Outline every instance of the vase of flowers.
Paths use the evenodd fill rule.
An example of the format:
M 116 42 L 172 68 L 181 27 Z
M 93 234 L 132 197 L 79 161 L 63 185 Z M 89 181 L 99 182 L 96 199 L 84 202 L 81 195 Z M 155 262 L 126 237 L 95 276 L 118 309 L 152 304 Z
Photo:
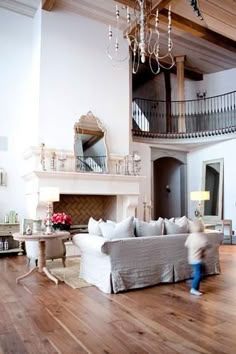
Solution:
M 70 216 L 63 212 L 64 213 L 53 213 L 51 219 L 52 223 L 52 227 L 56 230 L 56 229 L 61 230 L 70 230 L 70 226 L 72 225 L 72 220 Z

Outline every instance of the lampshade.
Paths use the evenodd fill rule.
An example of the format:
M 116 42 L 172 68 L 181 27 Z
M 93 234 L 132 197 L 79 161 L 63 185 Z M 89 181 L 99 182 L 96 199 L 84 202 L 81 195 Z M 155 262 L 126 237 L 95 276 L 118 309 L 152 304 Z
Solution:
M 54 202 L 59 201 L 59 188 L 55 187 L 44 187 L 40 188 L 40 201 L 50 202 Z
M 198 201 L 209 200 L 210 198 L 210 192 L 208 191 L 192 191 L 190 194 L 190 199 L 193 201 Z

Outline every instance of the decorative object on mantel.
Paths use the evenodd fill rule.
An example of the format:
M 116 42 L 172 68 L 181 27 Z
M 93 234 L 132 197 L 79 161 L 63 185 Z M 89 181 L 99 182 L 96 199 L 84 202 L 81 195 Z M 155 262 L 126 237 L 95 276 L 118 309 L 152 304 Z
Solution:
M 2 168 L 0 168 L 0 186 L 6 186 L 7 184 L 7 176 L 6 171 Z
M 42 168 L 43 171 L 46 171 L 46 167 L 45 156 L 45 144 L 43 143 L 41 143 L 40 148 L 40 161 Z
M 128 175 L 132 175 L 134 176 L 139 175 L 141 168 L 141 158 L 136 150 L 130 155 L 128 155 L 124 156 L 123 160 L 119 160 L 117 164 L 116 165 L 116 173 L 119 174 Z
M 56 168 L 56 155 L 55 151 L 52 151 L 50 157 L 50 166 L 51 170 L 54 170 L 55 172 Z
M 40 200 L 46 202 L 47 202 L 47 206 L 46 223 L 46 229 L 44 233 L 49 235 L 53 233 L 54 231 L 52 225 L 52 218 L 51 220 L 52 214 L 52 202 L 60 201 L 59 200 L 59 189 L 56 187 L 41 187 L 40 192 Z
M 60 161 L 59 170 L 63 171 L 65 167 L 65 161 L 67 160 L 67 156 L 63 153 L 60 153 L 59 157 L 58 155 L 58 160 Z

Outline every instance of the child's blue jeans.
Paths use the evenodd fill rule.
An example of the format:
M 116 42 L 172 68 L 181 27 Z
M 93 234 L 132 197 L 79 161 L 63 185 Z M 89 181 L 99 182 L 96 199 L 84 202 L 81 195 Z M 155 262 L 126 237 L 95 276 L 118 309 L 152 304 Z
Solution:
M 191 264 L 192 267 L 194 272 L 192 283 L 192 288 L 196 290 L 199 290 L 200 283 L 202 275 L 202 267 L 203 263 L 202 262 L 198 262 L 200 263 Z

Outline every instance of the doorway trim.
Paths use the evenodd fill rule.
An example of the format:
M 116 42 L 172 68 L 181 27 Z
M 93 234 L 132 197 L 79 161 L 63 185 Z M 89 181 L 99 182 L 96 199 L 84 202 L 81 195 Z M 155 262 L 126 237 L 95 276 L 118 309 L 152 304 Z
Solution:
M 166 157 L 174 158 L 174 159 L 178 160 L 182 163 L 183 167 L 183 182 L 182 187 L 185 193 L 182 193 L 181 197 L 182 213 L 187 216 L 188 206 L 188 199 L 187 178 L 187 152 L 183 151 L 178 151 L 174 150 L 151 147 L 151 198 L 154 203 L 154 161 L 161 158 Z M 152 208 L 151 213 L 151 218 L 153 218 L 154 208 Z

